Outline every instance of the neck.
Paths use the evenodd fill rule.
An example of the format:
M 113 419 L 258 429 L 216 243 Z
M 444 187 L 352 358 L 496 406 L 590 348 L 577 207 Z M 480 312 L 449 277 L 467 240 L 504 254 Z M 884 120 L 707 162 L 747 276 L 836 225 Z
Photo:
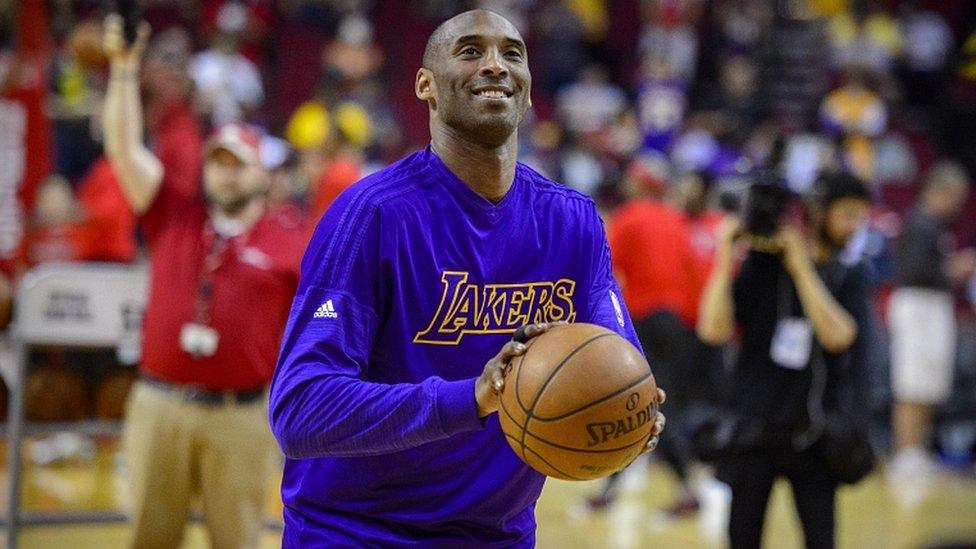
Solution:
M 215 205 L 211 205 L 210 210 L 210 217 L 215 226 L 231 227 L 236 226 L 239 230 L 239 234 L 248 231 L 261 217 L 264 213 L 265 209 L 264 201 L 254 197 L 246 206 L 235 212 L 229 212 L 222 209 Z
M 441 124 L 431 127 L 431 145 L 433 150 L 449 169 L 453 173 L 477 193 L 493 203 L 497 203 L 506 195 L 514 180 L 517 154 L 517 136 L 514 132 L 504 143 L 496 147 L 489 146 L 470 140 L 452 128 Z

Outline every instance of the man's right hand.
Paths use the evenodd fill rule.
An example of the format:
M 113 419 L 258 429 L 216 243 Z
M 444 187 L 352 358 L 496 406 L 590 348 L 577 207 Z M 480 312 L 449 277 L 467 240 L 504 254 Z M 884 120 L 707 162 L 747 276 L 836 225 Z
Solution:
M 113 13 L 107 16 L 104 21 L 103 48 L 110 61 L 113 68 L 128 69 L 133 70 L 139 67 L 142 54 L 146 47 L 150 33 L 150 27 L 145 21 L 140 24 L 135 42 L 129 46 L 126 42 L 123 29 L 123 19 L 119 14 Z
M 524 343 L 513 340 L 506 343 L 495 357 L 488 361 L 475 386 L 475 395 L 479 418 L 483 418 L 499 409 L 499 394 L 504 385 L 504 378 L 510 362 L 525 353 L 528 346 Z M 525 342 L 544 333 L 553 327 L 563 324 L 565 322 L 553 322 L 532 324 L 525 327 L 524 332 Z
M 734 245 L 744 234 L 742 223 L 740 219 L 731 215 L 727 215 L 721 219 L 716 229 L 716 238 L 718 245 L 731 249 Z

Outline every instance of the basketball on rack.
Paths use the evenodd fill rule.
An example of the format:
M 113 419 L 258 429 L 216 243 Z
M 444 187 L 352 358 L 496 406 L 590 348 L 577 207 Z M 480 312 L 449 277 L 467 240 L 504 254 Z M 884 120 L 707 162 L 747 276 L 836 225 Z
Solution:
M 84 379 L 76 370 L 67 364 L 43 363 L 35 368 L 28 374 L 25 385 L 25 412 L 27 420 L 42 421 L 66 421 L 81 420 L 87 417 L 88 404 L 87 389 Z

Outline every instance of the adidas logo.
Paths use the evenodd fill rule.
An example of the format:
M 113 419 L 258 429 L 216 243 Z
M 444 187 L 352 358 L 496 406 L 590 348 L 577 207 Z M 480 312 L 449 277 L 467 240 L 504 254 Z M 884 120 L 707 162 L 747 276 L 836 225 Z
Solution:
M 338 318 L 338 315 L 335 310 L 333 305 L 333 301 L 330 299 L 321 305 L 318 309 L 314 314 L 314 318 Z

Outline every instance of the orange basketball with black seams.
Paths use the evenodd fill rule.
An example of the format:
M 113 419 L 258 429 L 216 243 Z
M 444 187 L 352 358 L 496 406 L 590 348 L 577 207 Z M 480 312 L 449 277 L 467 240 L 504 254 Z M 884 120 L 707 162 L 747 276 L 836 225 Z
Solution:
M 650 438 L 657 412 L 656 396 L 657 387 L 649 365 L 639 351 L 630 342 L 608 329 L 591 324 L 579 323 L 555 327 L 528 342 L 526 352 L 511 363 L 500 397 L 499 419 L 507 440 L 517 455 L 533 469 L 552 477 L 570 480 L 588 480 L 603 477 L 625 468 L 639 455 Z

